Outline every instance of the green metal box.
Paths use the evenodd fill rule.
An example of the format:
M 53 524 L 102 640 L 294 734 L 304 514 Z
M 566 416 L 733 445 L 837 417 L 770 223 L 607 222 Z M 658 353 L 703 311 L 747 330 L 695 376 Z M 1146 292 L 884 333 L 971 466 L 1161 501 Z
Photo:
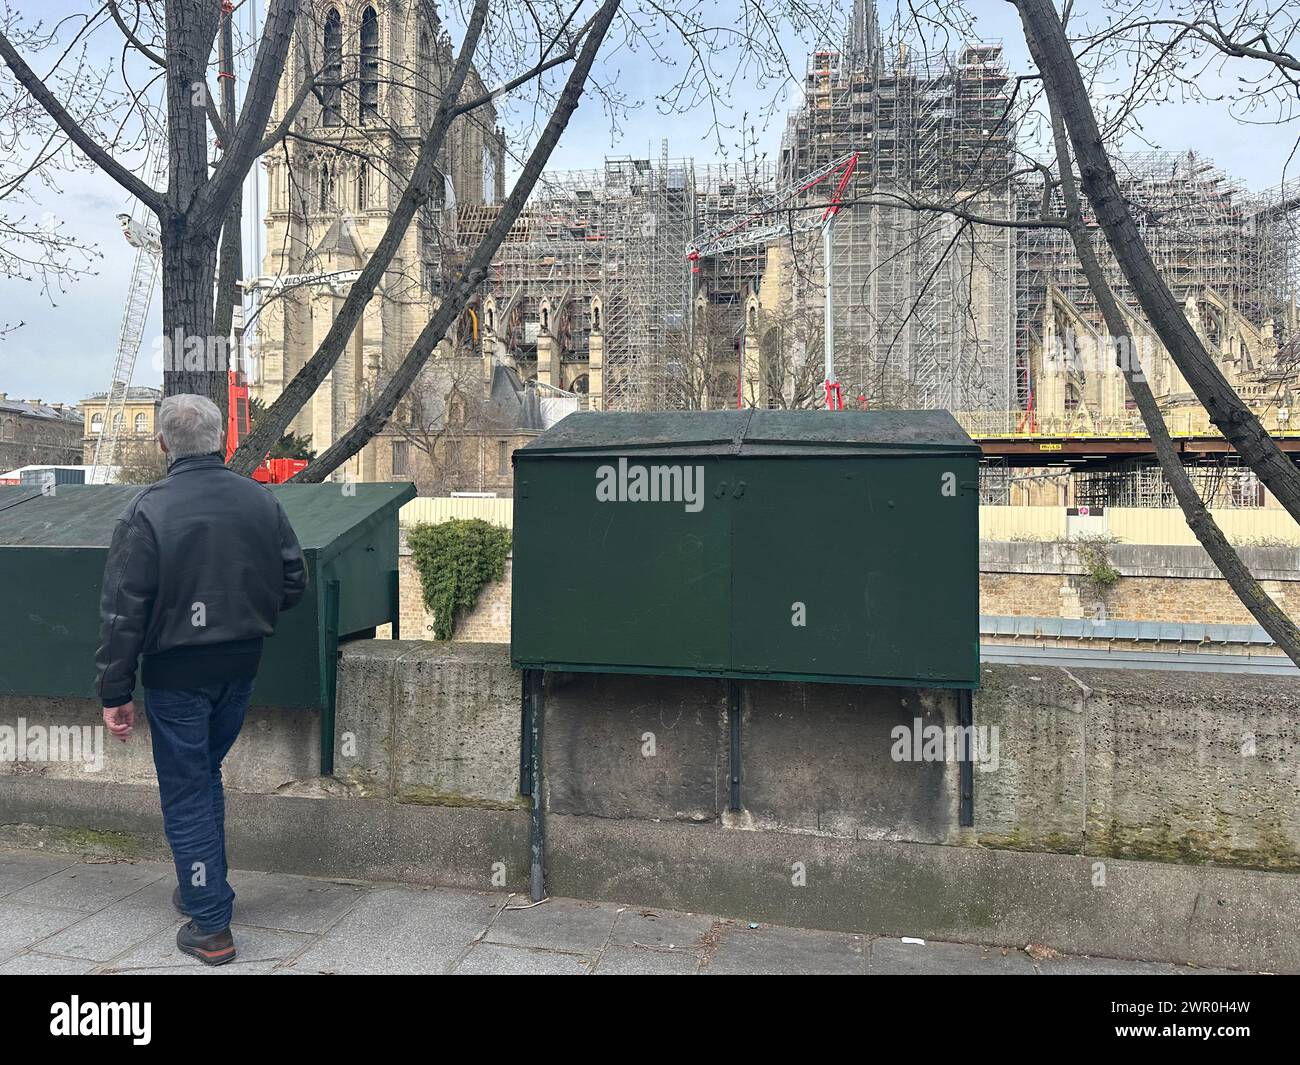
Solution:
M 573 414 L 515 454 L 512 661 L 521 668 L 972 688 L 978 686 L 978 448 L 946 411 L 835 412 L 751 410 L 747 411 Z
M 0 582 L 5 607 L 0 613 L 0 694 L 94 697 L 94 654 L 98 645 L 99 600 L 104 564 L 116 520 L 140 488 L 136 486 L 63 486 L 49 493 L 26 487 L 0 487 Z M 260 705 L 322 710 L 322 763 L 331 761 L 336 658 L 339 640 L 398 619 L 398 510 L 416 492 L 411 484 L 326 484 L 272 486 L 300 540 L 311 584 L 303 601 L 279 619 L 275 635 L 266 641 L 254 699 Z

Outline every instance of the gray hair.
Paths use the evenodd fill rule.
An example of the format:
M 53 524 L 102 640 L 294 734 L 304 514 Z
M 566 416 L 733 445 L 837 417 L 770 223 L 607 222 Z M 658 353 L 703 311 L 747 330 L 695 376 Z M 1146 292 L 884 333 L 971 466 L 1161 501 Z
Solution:
M 222 449 L 223 421 L 220 410 L 211 400 L 196 394 L 177 394 L 165 398 L 161 404 L 159 414 L 159 434 L 166 446 L 172 460 L 218 452 Z

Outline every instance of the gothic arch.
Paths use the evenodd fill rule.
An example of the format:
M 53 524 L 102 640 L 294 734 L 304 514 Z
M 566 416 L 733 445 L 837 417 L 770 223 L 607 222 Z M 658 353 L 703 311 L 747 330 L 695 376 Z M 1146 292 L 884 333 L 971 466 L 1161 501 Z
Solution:
M 373 5 L 367 5 L 362 11 L 358 27 L 359 75 L 359 120 L 362 125 L 379 122 L 379 98 L 380 32 L 378 16 Z
M 322 100 L 321 125 L 329 127 L 336 127 L 342 125 L 342 20 L 338 8 L 331 6 L 326 13 L 323 21 L 322 38 L 323 61 L 322 76 Z

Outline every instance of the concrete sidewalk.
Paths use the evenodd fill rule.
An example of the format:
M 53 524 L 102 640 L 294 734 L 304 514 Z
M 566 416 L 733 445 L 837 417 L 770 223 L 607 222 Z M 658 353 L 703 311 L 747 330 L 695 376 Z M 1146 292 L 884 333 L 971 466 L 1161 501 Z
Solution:
M 1145 962 L 1073 957 L 1032 957 L 1022 950 L 943 943 L 908 943 L 895 939 L 752 924 L 748 921 L 556 898 L 535 906 L 517 895 L 320 879 L 255 872 L 235 872 L 237 962 L 210 970 L 176 951 L 174 936 L 182 921 L 171 908 L 172 866 L 157 863 L 82 861 L 74 855 L 0 849 L 0 974 L 350 974 L 387 973 L 526 974 L 1035 974 L 1204 973 L 1212 970 Z

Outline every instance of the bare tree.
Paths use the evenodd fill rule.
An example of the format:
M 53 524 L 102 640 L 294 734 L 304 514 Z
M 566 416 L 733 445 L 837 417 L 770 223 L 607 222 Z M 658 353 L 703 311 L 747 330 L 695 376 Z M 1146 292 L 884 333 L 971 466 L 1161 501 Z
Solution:
M 23 57 L 47 41 L 0 29 L 0 55 L 20 93 L 20 107 L 37 108 L 80 155 L 138 198 L 158 219 L 163 254 L 164 393 L 200 392 L 225 405 L 224 356 L 240 258 L 238 201 L 244 180 L 255 160 L 293 140 L 345 150 L 304 121 L 311 108 L 340 110 L 341 95 L 359 91 L 350 73 L 363 58 L 349 55 L 311 69 L 312 48 L 295 48 L 294 41 L 315 40 L 320 29 L 315 6 L 298 0 L 270 0 L 238 115 L 228 80 L 233 51 L 230 12 L 212 0 L 108 0 L 85 18 L 85 30 L 106 26 L 121 35 L 124 81 L 128 64 L 147 86 L 161 80 L 166 90 L 162 114 L 149 114 L 146 89 L 133 84 L 125 112 L 114 117 L 154 137 L 165 130 L 168 186 L 156 191 L 126 163 L 127 145 L 101 133 Z M 385 79 L 425 95 L 436 107 L 414 158 L 386 159 L 403 188 L 386 230 L 312 357 L 278 397 L 231 461 L 243 473 L 254 468 L 335 366 L 391 265 L 408 227 L 430 200 L 438 175 L 437 160 L 453 122 L 527 90 L 538 120 L 514 188 L 494 224 L 447 285 L 427 325 L 367 410 L 300 477 L 305 481 L 325 478 L 378 432 L 484 276 L 497 246 L 526 200 L 584 92 L 599 91 L 615 126 L 627 109 L 615 79 L 593 79 L 593 63 L 607 40 L 629 49 L 659 50 L 672 40 L 685 56 L 655 98 L 660 108 L 715 105 L 742 67 L 776 80 L 790 75 L 785 35 L 820 25 L 822 11 L 803 0 L 784 0 L 760 12 L 746 3 L 715 18 L 696 0 L 573 1 L 568 7 L 553 0 L 463 0 L 464 34 L 449 78 L 429 85 L 426 72 L 386 68 Z M 301 80 L 272 122 L 280 81 L 291 54 Z M 419 9 L 436 19 L 430 0 L 416 0 Z M 220 151 L 209 152 L 208 135 L 214 134 Z M 210 91 L 214 72 L 222 92 Z
M 662 357 L 664 382 L 668 405 L 672 408 L 686 410 L 725 409 L 737 406 L 738 383 L 737 379 L 740 332 L 739 322 L 725 310 L 701 300 L 694 309 L 694 325 L 669 331 Z
M 1300 631 L 1278 604 L 1267 595 L 1215 521 L 1194 486 L 1174 444 L 1136 354 L 1139 349 L 1128 322 L 1107 280 L 1105 272 L 1094 250 L 1077 189 L 1064 120 L 1053 107 L 1052 118 L 1060 189 L 1072 240 L 1091 291 L 1098 304 L 1117 353 L 1116 362 L 1135 401 L 1163 471 L 1188 525 L 1244 606 L 1295 664 L 1300 665 Z M 1035 60 L 1041 63 L 1042 55 L 1035 53 Z
M 745 386 L 748 394 L 758 397 L 768 408 L 791 409 L 812 409 L 823 401 L 823 316 L 816 309 L 796 304 L 793 299 L 784 299 L 779 307 L 771 310 L 760 310 L 750 328 L 756 332 L 757 364 L 752 366 L 747 360 L 744 369 Z
M 1116 176 L 1084 80 L 1061 21 L 1050 0 L 1011 0 L 1019 13 L 1053 112 L 1060 115 L 1069 136 L 1080 174 L 1082 188 L 1113 253 L 1145 315 L 1214 424 L 1289 513 L 1300 522 L 1300 471 L 1279 447 L 1220 371 L 1153 261 Z M 1281 61 L 1263 37 L 1270 65 Z
M 472 430 L 482 428 L 484 400 L 481 359 L 463 349 L 426 366 L 400 403 L 398 410 L 387 427 L 397 443 L 405 444 L 420 456 L 413 470 L 407 469 L 423 495 L 446 495 L 453 491 L 474 488 L 464 477 L 464 448 Z
M 101 252 L 67 232 L 65 220 L 55 211 L 41 208 L 40 195 L 59 192 L 62 178 L 87 165 L 70 147 L 69 140 L 27 93 L 6 79 L 0 79 L 0 278 L 31 281 L 52 300 L 62 294 L 67 284 L 94 273 Z M 107 141 L 114 135 L 108 118 L 121 102 L 120 97 L 106 89 L 102 73 L 90 61 L 83 33 L 76 33 L 64 49 L 65 63 L 53 81 L 53 91 L 75 103 L 78 121 Z M 30 25 L 6 4 L 0 7 L 0 28 L 26 49 L 40 50 L 51 47 L 55 33 L 40 24 Z M 0 336 L 23 323 L 0 321 Z

